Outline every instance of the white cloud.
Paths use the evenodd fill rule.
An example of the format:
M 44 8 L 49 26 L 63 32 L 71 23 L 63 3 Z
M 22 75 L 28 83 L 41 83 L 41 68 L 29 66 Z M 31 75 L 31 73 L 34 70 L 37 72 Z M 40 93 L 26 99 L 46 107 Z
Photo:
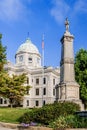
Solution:
M 59 24 L 63 23 L 66 17 L 69 16 L 72 20 L 74 17 L 78 17 L 78 14 L 82 14 L 86 13 L 87 15 L 87 0 L 74 0 L 72 5 L 68 3 L 67 4 L 65 0 L 52 0 L 53 2 L 53 6 L 51 10 L 51 15 L 54 17 L 58 24 Z
M 65 18 L 65 16 L 66 18 L 70 9 L 70 7 L 63 1 L 65 0 L 53 0 L 54 7 L 51 9 L 51 14 L 59 24 L 63 23 Z
M 5 21 L 6 19 L 6 21 L 9 20 L 7 21 L 15 20 L 19 19 L 22 15 L 23 14 L 23 10 L 25 10 L 25 8 L 21 1 L 22 0 L 0 0 L 0 19 Z
M 76 1 L 76 2 L 74 6 L 74 11 L 77 12 L 87 13 L 87 0 L 80 0 Z

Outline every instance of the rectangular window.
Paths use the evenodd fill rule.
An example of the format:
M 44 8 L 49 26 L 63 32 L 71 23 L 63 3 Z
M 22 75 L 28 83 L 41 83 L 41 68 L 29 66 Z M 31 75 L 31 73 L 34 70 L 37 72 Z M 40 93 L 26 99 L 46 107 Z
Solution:
M 46 78 L 43 78 L 43 84 L 46 84 Z
M 36 79 L 36 84 L 39 84 L 39 78 Z
M 29 86 L 26 86 L 26 94 L 29 95 Z
M 55 79 L 53 79 L 53 85 L 55 85 Z
M 29 78 L 27 76 L 27 84 L 29 84 Z
M 36 88 L 36 95 L 39 95 L 39 88 Z
M 40 101 L 36 100 L 36 106 L 39 106 L 39 102 Z
M 7 101 L 8 100 L 4 99 L 4 104 L 7 104 Z
M 46 88 L 43 88 L 43 95 L 46 95 Z
M 27 106 L 29 106 L 29 100 L 27 100 Z
M 55 96 L 55 88 L 53 88 L 53 96 Z
M 43 102 L 43 105 L 47 104 L 46 103 L 45 99 Z
M 4 99 L 0 98 L 0 104 L 3 104 L 3 100 Z

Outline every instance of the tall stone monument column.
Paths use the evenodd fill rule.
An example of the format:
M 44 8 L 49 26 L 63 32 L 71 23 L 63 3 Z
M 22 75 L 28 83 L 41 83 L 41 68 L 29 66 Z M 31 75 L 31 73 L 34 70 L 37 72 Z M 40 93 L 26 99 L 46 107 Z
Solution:
M 70 33 L 69 28 L 69 23 L 68 19 L 66 19 L 65 24 L 65 32 L 61 39 L 61 54 L 60 69 L 60 82 L 58 86 L 59 86 L 58 91 L 59 89 L 59 97 L 58 97 L 59 99 L 57 100 L 62 101 L 72 101 L 77 103 L 80 104 L 81 108 L 82 107 L 81 102 L 79 98 L 79 87 L 80 87 L 78 83 L 75 80 L 74 64 L 74 59 L 73 44 L 74 36 Z

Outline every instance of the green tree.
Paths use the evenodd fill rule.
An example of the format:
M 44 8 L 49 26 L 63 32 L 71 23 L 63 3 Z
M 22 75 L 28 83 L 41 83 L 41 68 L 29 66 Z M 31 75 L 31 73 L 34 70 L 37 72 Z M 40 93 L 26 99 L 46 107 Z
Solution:
M 4 87 L 5 81 L 6 72 L 4 70 L 4 63 L 5 65 L 7 61 L 6 58 L 6 47 L 3 47 L 1 39 L 2 39 L 2 34 L 0 34 L 0 89 L 3 85 Z M 0 95 L 1 97 L 1 92 Z
M 87 50 L 83 49 L 81 49 L 76 53 L 75 60 L 75 77 L 77 82 L 79 83 L 80 87 L 80 96 L 82 100 L 86 107 L 87 107 Z
M 3 47 L 1 40 L 2 38 L 2 34 L 0 34 L 0 73 L 3 69 L 4 65 L 6 62 L 6 47 Z
M 6 47 L 3 47 L 1 40 L 2 38 L 2 34 L 0 34 L 0 96 L 5 97 L 3 98 L 8 98 L 11 105 L 12 106 L 14 104 L 18 105 L 23 99 L 23 97 L 26 93 L 27 95 L 30 88 L 30 86 L 25 86 L 24 84 L 26 80 L 26 78 L 27 78 L 25 74 L 19 75 L 20 76 L 14 75 L 10 77 L 9 74 L 5 71 L 4 70 L 4 66 L 6 63 Z
M 9 102 L 12 108 L 13 105 L 20 105 L 21 101 L 22 101 L 25 94 L 27 94 L 27 88 L 30 89 L 30 86 L 25 86 L 24 84 L 26 80 L 26 75 L 24 74 L 18 75 L 20 76 L 14 75 L 11 77 L 6 73 L 5 73 L 1 75 L 0 76 L 2 82 L 0 82 L 0 95 L 5 98 L 8 98 L 9 100 Z

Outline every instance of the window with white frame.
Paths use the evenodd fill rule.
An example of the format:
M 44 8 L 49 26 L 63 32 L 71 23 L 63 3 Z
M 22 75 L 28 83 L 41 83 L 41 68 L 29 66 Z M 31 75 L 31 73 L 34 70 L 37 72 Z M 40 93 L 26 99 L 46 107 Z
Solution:
M 29 100 L 27 100 L 27 106 L 29 106 Z
M 39 95 L 39 88 L 36 88 L 36 95 Z
M 46 88 L 43 88 L 43 95 L 46 95 Z
M 36 78 L 36 85 L 40 84 L 39 83 L 39 78 Z
M 39 106 L 39 101 L 37 99 L 35 102 L 36 107 L 37 106 Z
M 46 84 L 46 78 L 44 76 L 43 80 L 43 84 Z
M 55 79 L 53 79 L 53 85 L 55 85 Z
M 55 88 L 53 88 L 53 96 L 55 96 Z

